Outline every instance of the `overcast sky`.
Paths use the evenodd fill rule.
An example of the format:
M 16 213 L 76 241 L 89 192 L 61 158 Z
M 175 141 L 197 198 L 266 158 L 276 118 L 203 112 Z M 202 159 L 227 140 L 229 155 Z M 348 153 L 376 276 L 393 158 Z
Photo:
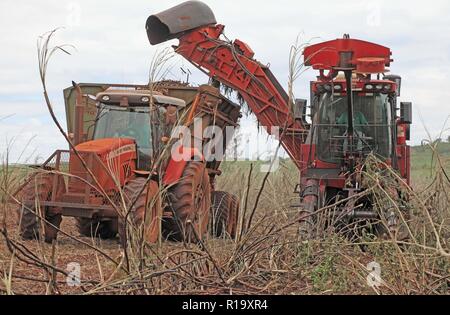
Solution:
M 73 81 L 81 82 L 130 83 L 146 83 L 148 79 L 148 70 L 153 54 L 165 44 L 153 48 L 148 42 L 144 27 L 147 16 L 177 4 L 182 1 L 63 1 L 59 0 L 21 1 L 1 0 L 0 5 L 0 37 L 2 45 L 0 52 L 0 154 L 5 152 L 8 141 L 15 141 L 12 147 L 12 161 L 17 160 L 23 148 L 29 143 L 23 157 L 34 158 L 37 154 L 44 158 L 57 148 L 66 148 L 66 144 L 49 118 L 43 99 L 38 75 L 36 41 L 39 35 L 57 27 L 64 27 L 55 38 L 55 44 L 72 44 L 77 48 L 70 57 L 61 53 L 53 59 L 49 68 L 48 85 L 53 103 L 61 122 L 65 123 L 62 90 Z M 294 1 L 281 0 L 273 1 L 227 1 L 205 0 L 213 10 L 219 23 L 226 25 L 225 32 L 230 39 L 239 38 L 249 44 L 255 52 L 258 60 L 265 64 L 270 63 L 272 70 L 281 83 L 286 86 L 288 74 L 288 59 L 290 47 L 299 35 L 301 40 L 315 42 L 338 38 L 348 32 L 351 37 L 375 42 L 390 47 L 393 52 L 394 61 L 390 71 L 401 75 L 403 79 L 401 100 L 413 102 L 414 108 L 413 143 L 418 144 L 427 136 L 424 124 L 434 138 L 438 136 L 450 111 L 450 18 L 450 1 L 434 1 Z M 316 74 L 311 70 L 298 79 L 295 85 L 295 95 L 299 98 L 309 98 L 308 83 Z M 189 68 L 188 62 L 176 57 L 171 62 L 170 79 L 182 79 L 180 67 Z M 192 83 L 204 84 L 207 78 L 192 68 Z M 245 120 L 243 129 L 250 134 L 256 131 L 256 125 Z

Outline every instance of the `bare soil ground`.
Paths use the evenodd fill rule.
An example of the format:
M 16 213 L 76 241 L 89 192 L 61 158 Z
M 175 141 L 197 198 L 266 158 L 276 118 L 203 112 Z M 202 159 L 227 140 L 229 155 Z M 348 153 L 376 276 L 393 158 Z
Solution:
M 69 264 L 75 262 L 80 264 L 81 268 L 83 282 L 102 282 L 101 275 L 102 273 L 106 278 L 115 269 L 113 264 L 90 248 L 61 233 L 58 237 L 55 255 L 55 266 L 63 270 L 70 271 L 67 269 Z M 43 269 L 33 264 L 15 259 L 13 266 L 13 284 L 14 292 L 20 294 L 43 294 L 50 293 L 47 291 L 48 275 Z M 121 255 L 119 240 L 108 240 L 92 239 L 88 237 L 80 237 L 75 225 L 75 220 L 72 218 L 64 218 L 61 227 L 63 231 L 85 242 L 96 246 L 100 246 L 103 251 L 112 257 L 117 258 Z M 42 242 L 30 240 L 31 241 L 21 241 L 30 251 L 37 254 L 42 257 L 46 257 L 51 264 L 52 257 L 52 245 Z M 4 237 L 0 235 L 0 269 L 4 272 L 8 272 L 10 267 L 11 259 L 11 255 Z M 67 285 L 66 278 L 63 274 L 58 273 L 56 277 L 59 284 L 57 293 L 80 293 L 80 288 Z M 17 239 L 17 218 L 11 205 L 10 208 L 11 212 L 7 217 L 6 224 L 9 235 L 14 239 Z M 99 268 L 99 264 L 101 267 L 101 274 Z

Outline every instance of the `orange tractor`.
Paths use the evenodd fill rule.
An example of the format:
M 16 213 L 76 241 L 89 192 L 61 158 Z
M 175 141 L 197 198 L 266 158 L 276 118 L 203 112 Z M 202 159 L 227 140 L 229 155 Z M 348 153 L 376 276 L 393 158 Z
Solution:
M 390 166 L 399 176 L 401 184 L 408 185 L 410 180 L 410 150 L 408 145 L 412 108 L 411 102 L 399 102 L 401 77 L 387 74 L 392 61 L 390 49 L 377 44 L 350 38 L 347 34 L 343 38 L 308 46 L 303 50 L 304 64 L 318 71 L 317 81 L 311 82 L 310 122 L 307 118 L 306 100 L 294 100 L 290 98 L 268 67 L 255 59 L 253 50 L 244 42 L 238 39 L 231 41 L 223 35 L 225 26 L 218 23 L 211 9 L 201 1 L 187 1 L 165 11 L 149 16 L 146 23 L 148 39 L 153 46 L 174 38 L 180 41 L 173 49 L 211 78 L 238 93 L 255 115 L 259 123 L 271 134 L 274 126 L 279 127 L 279 141 L 300 171 L 300 180 L 295 190 L 301 201 L 298 209 L 304 213 L 301 226 L 307 237 L 312 237 L 318 221 L 317 211 L 340 200 L 342 201 L 330 212 L 330 220 L 338 226 L 353 224 L 387 221 L 391 231 L 398 230 L 399 214 L 386 209 L 375 211 L 371 194 L 365 194 L 364 177 L 365 163 L 369 155 L 378 157 L 381 161 L 380 174 Z M 398 187 L 391 187 L 392 198 L 405 201 Z
M 175 142 L 170 136 L 174 128 L 183 125 L 192 130 L 196 119 L 202 122 L 201 127 L 215 126 L 224 130 L 226 126 L 236 126 L 240 115 L 240 108 L 220 94 L 217 88 L 206 85 L 194 88 L 183 84 L 166 81 L 154 84 L 152 89 L 145 85 L 101 84 L 76 84 L 64 90 L 68 131 L 74 147 L 69 150 L 58 150 L 54 153 L 28 177 L 18 191 L 22 203 L 19 207 L 19 223 L 21 236 L 27 240 L 44 236 L 47 243 L 55 239 L 63 216 L 75 217 L 80 234 L 84 236 L 98 236 L 102 238 L 113 238 L 119 233 L 122 239 L 126 239 L 126 224 L 140 231 L 147 242 L 155 242 L 160 236 L 174 240 L 185 240 L 190 241 L 203 237 L 209 227 L 216 235 L 225 234 L 233 236 L 236 232 L 238 204 L 234 195 L 214 190 L 215 177 L 220 174 L 220 161 L 194 146 L 179 146 L 178 151 L 188 158 L 173 159 L 171 152 Z M 228 133 L 223 144 L 224 148 L 232 135 Z M 207 142 L 208 138 L 201 138 L 202 143 Z

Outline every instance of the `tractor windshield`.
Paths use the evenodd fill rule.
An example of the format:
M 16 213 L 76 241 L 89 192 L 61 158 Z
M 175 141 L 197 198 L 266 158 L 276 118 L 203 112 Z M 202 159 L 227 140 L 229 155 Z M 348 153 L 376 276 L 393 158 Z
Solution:
M 138 148 L 138 169 L 146 169 L 149 167 L 154 151 L 160 149 L 155 147 L 156 138 L 159 134 L 160 124 L 156 121 L 150 122 L 150 111 L 149 107 L 126 107 L 100 104 L 98 112 L 94 134 L 94 139 L 111 138 L 131 138 L 135 140 Z
M 391 123 L 390 104 L 387 95 L 383 94 L 370 94 L 360 95 L 360 92 L 354 92 L 353 98 L 354 106 L 353 118 L 355 139 L 353 144 L 348 143 L 347 134 L 348 123 L 347 100 L 345 96 L 334 96 L 330 93 L 326 93 L 322 95 L 319 103 L 319 108 L 317 130 L 317 153 L 320 160 L 332 163 L 339 163 L 345 155 L 351 150 L 355 153 L 366 154 L 373 152 L 381 158 L 389 158 L 391 151 Z

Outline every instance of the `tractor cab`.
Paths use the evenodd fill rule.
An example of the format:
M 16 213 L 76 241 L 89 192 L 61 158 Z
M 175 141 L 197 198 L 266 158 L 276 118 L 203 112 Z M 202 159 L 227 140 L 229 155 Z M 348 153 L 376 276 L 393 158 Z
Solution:
M 94 126 L 93 140 L 111 138 L 129 138 L 135 141 L 137 149 L 137 170 L 149 170 L 153 157 L 160 153 L 164 145 L 165 139 L 169 138 L 172 129 L 178 118 L 178 112 L 186 106 L 185 101 L 180 99 L 163 95 L 159 92 L 146 90 L 129 90 L 109 89 L 96 95 L 97 107 L 97 113 L 96 122 Z

